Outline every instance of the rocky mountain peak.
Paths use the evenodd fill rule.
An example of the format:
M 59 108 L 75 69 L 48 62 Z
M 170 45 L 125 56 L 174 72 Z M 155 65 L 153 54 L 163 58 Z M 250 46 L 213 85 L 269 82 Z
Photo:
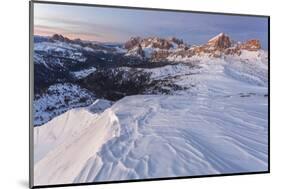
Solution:
M 184 43 L 182 39 L 178 39 L 178 38 L 173 37 L 169 40 L 177 44 L 178 45 L 184 44 Z
M 163 38 L 154 38 L 152 41 L 147 39 L 143 40 L 148 43 L 147 46 L 151 45 L 151 47 L 161 49 L 169 49 L 173 47 L 172 43 L 168 40 Z
M 211 46 L 215 48 L 222 49 L 229 48 L 231 45 L 232 44 L 229 35 L 228 37 L 225 33 L 221 33 L 212 38 L 208 41 L 207 45 Z
M 253 39 L 251 40 L 249 40 L 244 43 L 241 44 L 240 48 L 243 49 L 251 51 L 255 51 L 261 49 L 261 44 L 259 40 Z
M 124 47 L 129 50 L 130 50 L 138 46 L 139 45 L 143 48 L 153 48 L 165 50 L 170 50 L 168 49 L 180 47 L 182 48 L 186 46 L 187 48 L 187 46 L 183 41 L 182 39 L 174 38 L 176 37 L 169 38 L 151 37 L 144 38 L 136 37 L 131 37 L 124 45 Z
M 139 44 L 136 49 L 136 53 L 142 57 L 145 57 L 145 54 L 140 44 Z
M 130 50 L 134 48 L 136 46 L 140 44 L 141 40 L 141 38 L 139 37 L 132 37 L 124 44 L 124 48 Z
M 69 38 L 65 37 L 62 35 L 58 34 L 54 34 L 51 38 L 51 40 L 59 41 L 64 42 L 70 42 L 71 40 Z

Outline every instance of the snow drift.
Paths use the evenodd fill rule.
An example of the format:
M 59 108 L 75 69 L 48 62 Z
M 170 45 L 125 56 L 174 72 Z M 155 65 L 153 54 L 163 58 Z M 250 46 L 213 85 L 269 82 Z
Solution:
M 267 131 L 267 98 L 260 95 L 255 95 L 248 97 L 242 97 L 238 95 L 211 99 L 198 96 L 185 96 L 143 95 L 126 97 L 116 103 L 102 113 L 92 113 L 89 108 L 73 109 L 54 119 L 41 127 L 35 128 L 35 184 L 37 185 L 119 180 L 153 178 L 228 173 L 262 171 L 267 170 L 267 162 L 268 158 L 267 151 Z

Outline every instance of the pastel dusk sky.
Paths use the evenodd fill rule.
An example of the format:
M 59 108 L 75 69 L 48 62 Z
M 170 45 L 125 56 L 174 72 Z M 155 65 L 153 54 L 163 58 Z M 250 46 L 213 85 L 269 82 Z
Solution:
M 125 42 L 131 37 L 135 36 L 146 37 L 150 36 L 167 37 L 175 37 L 180 38 L 190 44 L 200 44 L 205 43 L 214 36 L 222 32 L 227 33 L 234 41 L 244 41 L 250 39 L 260 39 L 263 48 L 267 49 L 268 45 L 268 17 L 245 16 L 214 14 L 207 14 L 187 12 L 180 12 L 162 11 L 118 8 L 68 5 L 54 4 L 34 3 L 34 35 L 49 36 L 58 33 L 73 39 L 76 38 L 87 40 L 103 42 Z

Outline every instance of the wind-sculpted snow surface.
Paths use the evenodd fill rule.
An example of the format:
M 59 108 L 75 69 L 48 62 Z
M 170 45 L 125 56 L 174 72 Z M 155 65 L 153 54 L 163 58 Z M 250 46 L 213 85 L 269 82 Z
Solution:
M 55 118 L 39 129 L 39 127 L 34 129 L 34 146 L 35 176 L 34 180 L 36 185 L 47 184 L 72 183 L 76 176 L 85 165 L 87 159 L 95 155 L 104 143 L 115 136 L 119 132 L 118 119 L 111 110 L 106 110 L 103 114 L 93 113 L 96 108 L 100 110 L 103 106 L 104 110 L 108 107 L 108 101 L 101 101 L 103 102 L 96 101 L 95 103 L 87 108 L 83 108 L 73 109 Z
M 206 79 L 200 81 L 202 91 L 201 95 L 141 95 L 126 97 L 118 101 L 102 113 L 95 113 L 86 108 L 74 109 L 56 118 L 35 130 L 35 184 L 41 185 L 46 184 L 76 183 L 99 181 L 138 179 L 229 173 L 233 173 L 263 171 L 267 171 L 268 151 L 268 115 L 267 108 L 268 104 L 266 87 L 251 85 L 229 77 L 219 78 L 224 76 L 223 67 L 215 68 L 216 72 L 221 72 L 221 76 L 216 78 L 206 74 Z M 241 90 L 236 90 L 239 85 Z M 215 82 L 217 80 L 222 83 Z
M 35 180 L 37 185 L 46 184 L 77 183 L 85 182 L 151 178 L 229 173 L 256 171 L 267 171 L 267 99 L 262 96 L 254 96 L 243 98 L 237 96 L 208 100 L 201 97 L 173 96 L 136 96 L 126 97 L 101 114 L 92 114 L 85 108 L 70 111 L 39 128 L 35 128 L 35 155 L 37 162 L 35 166 Z

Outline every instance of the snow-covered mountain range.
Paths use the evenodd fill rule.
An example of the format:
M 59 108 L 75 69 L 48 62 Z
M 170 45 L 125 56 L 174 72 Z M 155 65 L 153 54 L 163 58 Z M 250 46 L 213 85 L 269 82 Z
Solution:
M 125 56 L 137 56 L 141 58 L 149 58 L 152 62 L 165 61 L 169 61 L 173 62 L 175 61 L 179 62 L 186 61 L 191 61 L 195 57 L 200 57 L 204 56 L 220 58 L 224 58 L 230 56 L 239 56 L 243 53 L 258 51 L 261 49 L 261 45 L 259 41 L 254 39 L 242 43 L 231 40 L 230 37 L 223 33 L 221 33 L 216 36 L 210 39 L 206 44 L 200 45 L 189 45 L 185 43 L 181 40 L 176 38 L 165 39 L 156 37 L 151 37 L 143 39 L 139 37 L 131 38 L 124 46 L 128 51 Z
M 114 81 L 118 83 L 126 79 L 130 81 L 140 79 L 132 77 L 132 67 L 138 69 L 138 74 L 151 73 L 144 70 L 164 70 L 170 72 L 174 72 L 178 70 L 177 64 L 183 64 L 189 67 L 191 71 L 194 67 L 198 67 L 200 62 L 214 62 L 222 61 L 227 62 L 233 66 L 238 66 L 234 62 L 245 62 L 249 68 L 248 72 L 257 65 L 263 65 L 267 66 L 267 51 L 261 49 L 261 46 L 258 40 L 251 40 L 244 42 L 236 42 L 232 40 L 225 33 L 221 33 L 211 39 L 206 44 L 198 45 L 190 45 L 180 39 L 174 37 L 166 39 L 157 37 L 150 37 L 146 38 L 134 37 L 123 44 L 113 44 L 84 41 L 78 39 L 72 40 L 58 34 L 48 37 L 34 36 L 34 53 L 35 99 L 35 114 L 34 123 L 36 126 L 44 123 L 56 116 L 74 107 L 79 107 L 93 102 L 96 98 L 96 93 L 101 94 L 98 98 L 107 98 L 111 100 L 115 100 L 126 95 L 139 94 L 171 93 L 175 90 L 184 89 L 171 80 L 167 79 L 163 80 L 148 78 L 149 76 L 142 77 L 142 83 L 137 87 L 142 88 L 146 88 L 140 91 L 129 87 L 130 92 L 122 90 L 118 92 L 120 86 L 115 84 L 116 89 L 112 89 L 111 94 L 107 95 L 102 91 L 108 93 L 109 89 L 96 85 L 101 83 L 96 81 L 108 79 L 106 69 L 116 70 L 114 77 L 121 81 Z M 69 86 L 68 93 L 71 93 L 73 87 L 71 85 L 81 88 L 89 94 L 85 103 L 78 103 L 77 99 L 73 100 L 74 104 L 70 105 L 62 100 L 55 102 L 59 99 L 72 98 L 66 96 L 66 93 L 57 93 L 53 95 L 48 94 L 57 84 Z M 50 103 L 41 104 L 46 101 L 45 99 L 56 98 L 51 101 L 58 103 L 55 106 Z M 239 73 L 233 72 L 233 68 L 231 71 L 233 77 L 240 77 Z M 113 84 L 113 81 L 109 79 L 105 85 Z M 122 82 L 128 85 L 137 85 L 130 82 Z M 89 76 L 97 70 L 96 76 Z M 262 81 L 253 81 L 261 83 L 266 82 L 264 78 Z M 266 77 L 266 69 L 261 76 Z M 130 78 L 126 77 L 129 73 Z M 68 83 L 68 85 L 62 84 L 63 83 Z M 93 83 L 98 83 L 93 86 Z M 74 90 L 73 94 L 77 92 Z M 81 95 L 84 96 L 82 91 Z
M 60 35 L 49 37 L 35 37 L 34 54 L 35 79 L 34 122 L 34 137 L 35 185 L 89 182 L 136 179 L 246 172 L 267 171 L 268 151 L 268 52 L 261 47 L 260 41 L 254 39 L 243 42 L 235 42 L 228 35 L 221 33 L 202 45 L 192 45 L 178 38 L 140 37 L 133 37 L 123 44 L 108 44 L 69 39 Z

